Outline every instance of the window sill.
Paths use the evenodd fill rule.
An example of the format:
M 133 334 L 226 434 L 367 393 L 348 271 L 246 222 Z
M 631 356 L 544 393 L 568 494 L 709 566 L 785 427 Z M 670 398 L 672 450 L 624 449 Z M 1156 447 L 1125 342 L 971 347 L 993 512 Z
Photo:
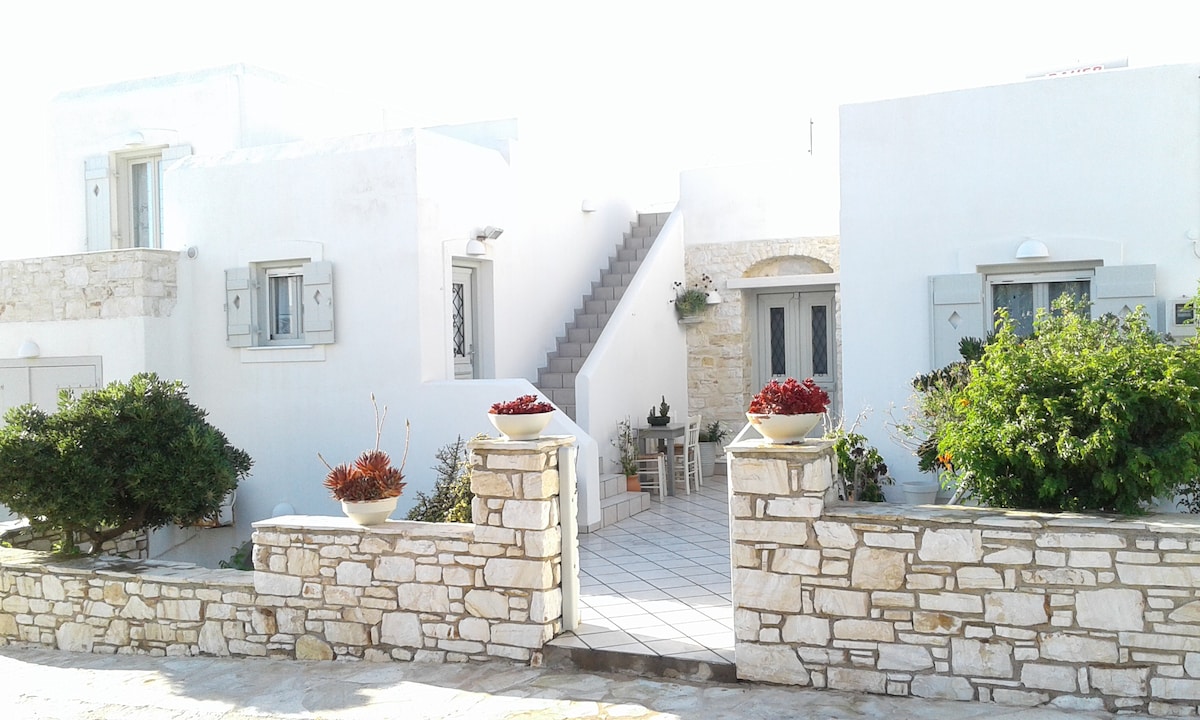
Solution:
M 325 345 L 297 345 L 293 346 L 270 346 L 248 347 L 240 349 L 240 359 L 242 363 L 310 362 L 321 362 L 325 360 Z

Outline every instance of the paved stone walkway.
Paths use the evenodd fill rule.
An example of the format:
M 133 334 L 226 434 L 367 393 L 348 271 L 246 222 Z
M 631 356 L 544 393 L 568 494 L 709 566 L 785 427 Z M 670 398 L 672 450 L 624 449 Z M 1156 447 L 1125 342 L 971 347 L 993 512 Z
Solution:
M 396 718 L 403 720 L 467 718 L 474 720 L 556 720 L 562 718 L 677 718 L 681 720 L 737 720 L 919 718 L 923 720 L 1083 720 L 1115 717 L 1105 713 L 1029 709 L 948 701 L 929 701 L 757 685 L 701 684 L 552 669 L 536 669 L 499 661 L 472 665 L 393 663 L 304 662 L 260 659 L 164 658 L 84 654 L 20 646 L 0 646 L 0 717 L 4 720 L 241 720 L 272 718 L 327 720 Z

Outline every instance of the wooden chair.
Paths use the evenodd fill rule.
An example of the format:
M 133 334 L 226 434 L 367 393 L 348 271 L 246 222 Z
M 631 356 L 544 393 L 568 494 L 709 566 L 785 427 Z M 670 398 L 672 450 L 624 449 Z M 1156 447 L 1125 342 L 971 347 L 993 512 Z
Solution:
M 699 445 L 699 436 L 701 428 L 701 415 L 697 414 L 687 417 L 684 439 L 684 443 L 675 445 L 674 449 L 675 453 L 674 465 L 677 481 L 682 480 L 687 495 L 694 488 L 698 493 L 702 485 L 702 476 L 700 464 Z
M 639 482 L 643 491 L 656 491 L 661 501 L 665 490 L 666 471 L 665 456 L 661 453 L 639 455 L 637 459 L 638 474 Z

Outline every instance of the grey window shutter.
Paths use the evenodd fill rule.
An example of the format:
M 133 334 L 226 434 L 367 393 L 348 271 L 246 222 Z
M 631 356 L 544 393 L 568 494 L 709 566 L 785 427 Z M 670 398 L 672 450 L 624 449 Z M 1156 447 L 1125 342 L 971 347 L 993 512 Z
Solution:
M 967 274 L 930 276 L 930 332 L 932 368 L 938 368 L 962 359 L 958 349 L 961 339 L 968 337 L 982 338 L 987 332 L 984 316 L 983 290 L 984 280 L 982 274 L 971 273 Z
M 85 158 L 85 188 L 86 247 L 88 251 L 94 251 L 111 249 L 114 245 L 111 217 L 111 199 L 110 165 L 108 154 Z
M 334 302 L 332 272 L 332 263 L 325 261 L 307 263 L 302 267 L 303 279 L 303 325 L 304 341 L 309 344 L 326 344 L 334 342 Z
M 226 283 L 227 346 L 232 347 L 245 347 L 253 345 L 253 292 L 250 268 L 241 267 L 225 270 Z
M 1161 330 L 1160 315 L 1156 294 L 1155 265 L 1128 265 L 1126 266 L 1102 266 L 1096 268 L 1092 286 L 1092 317 L 1099 317 L 1108 313 L 1121 317 L 1132 311 L 1139 305 L 1143 306 L 1150 322 L 1150 327 Z

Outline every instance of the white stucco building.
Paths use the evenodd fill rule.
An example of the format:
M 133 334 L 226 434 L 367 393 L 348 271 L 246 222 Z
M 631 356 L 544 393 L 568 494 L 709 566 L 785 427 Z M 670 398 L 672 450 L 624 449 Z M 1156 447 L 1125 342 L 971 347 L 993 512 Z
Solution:
M 1175 324 L 1175 305 L 1196 291 L 1200 261 L 1200 65 L 1178 65 L 1035 79 L 1004 85 L 847 106 L 841 113 L 841 261 L 845 412 L 850 417 L 866 406 L 873 409 L 863 431 L 884 453 L 897 480 L 918 480 L 914 458 L 888 440 L 888 408 L 902 416 L 914 376 L 957 359 L 958 339 L 984 336 L 997 306 L 1027 315 L 1064 292 L 1090 297 L 1095 313 L 1121 313 L 1142 303 L 1161 331 L 1187 332 Z
M 66 93 L 52 106 L 52 216 L 42 237 L 6 240 L 0 260 L 0 374 L 5 408 L 31 400 L 52 407 L 58 388 L 89 388 L 147 370 L 187 382 L 191 397 L 256 465 L 237 493 L 235 525 L 217 529 L 166 529 L 152 538 L 151 554 L 220 560 L 251 534 L 249 524 L 285 506 L 307 514 L 338 512 L 323 486 L 318 451 L 333 462 L 351 458 L 374 443 L 370 395 L 390 408 L 382 446 L 397 457 L 403 452 L 405 419 L 413 421 L 404 506 L 433 485 L 434 451 L 458 437 L 492 431 L 485 414 L 490 404 L 529 392 L 557 337 L 637 216 L 630 202 L 605 188 L 592 168 L 577 166 L 571 150 L 519 139 L 515 120 L 422 130 L 388 128 L 384 114 L 254 68 L 234 66 Z M 582 521 L 595 520 L 597 476 L 614 468 L 601 460 L 618 418 L 639 412 L 646 398 L 664 395 L 686 408 L 685 338 L 663 293 L 657 303 L 645 303 L 619 342 L 608 341 L 608 355 L 636 365 L 637 373 L 589 373 L 594 402 L 580 402 L 582 428 L 563 416 L 548 430 L 579 437 Z M 682 274 L 682 240 L 666 232 L 647 273 L 667 287 Z M 627 349 L 650 345 L 658 350 L 641 358 Z

